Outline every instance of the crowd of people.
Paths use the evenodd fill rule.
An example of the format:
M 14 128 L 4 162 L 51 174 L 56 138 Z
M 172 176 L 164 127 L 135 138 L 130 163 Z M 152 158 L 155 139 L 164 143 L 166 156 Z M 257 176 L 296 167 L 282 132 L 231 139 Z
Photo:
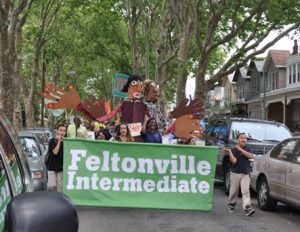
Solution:
M 162 134 L 159 129 L 156 119 L 152 117 L 146 117 L 140 132 L 137 136 L 132 136 L 128 125 L 124 123 L 108 122 L 101 123 L 97 122 L 92 122 L 88 120 L 82 120 L 79 116 L 75 116 L 72 124 L 68 125 L 60 124 L 56 129 L 56 136 L 50 140 L 48 150 L 48 156 L 46 164 L 48 172 L 48 190 L 62 192 L 63 163 L 63 137 L 86 139 L 105 140 L 123 142 L 128 142 L 141 141 L 147 143 L 163 143 Z M 194 136 L 189 138 L 178 138 L 178 144 L 194 145 L 196 144 Z
M 158 124 L 155 118 L 151 117 L 146 117 L 144 123 L 138 136 L 133 136 L 130 131 L 128 124 L 122 123 L 117 123 L 114 121 L 109 121 L 101 123 L 97 122 L 92 122 L 88 120 L 82 120 L 80 117 L 76 116 L 74 117 L 74 121 L 75 122 L 65 127 L 67 128 L 66 137 L 73 138 L 79 138 L 100 140 L 104 140 L 124 142 L 136 142 L 134 141 L 149 143 L 164 143 L 162 138 L 163 134 L 159 129 Z M 189 138 L 176 138 L 174 135 L 172 138 L 177 140 L 177 144 L 195 145 L 197 139 L 191 135 Z

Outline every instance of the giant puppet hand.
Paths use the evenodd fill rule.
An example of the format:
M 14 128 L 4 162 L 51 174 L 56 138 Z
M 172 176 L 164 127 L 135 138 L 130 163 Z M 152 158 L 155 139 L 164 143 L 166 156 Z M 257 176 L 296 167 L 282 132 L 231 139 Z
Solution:
M 80 96 L 76 90 L 72 85 L 68 85 L 68 91 L 65 90 L 58 86 L 53 83 L 49 82 L 44 89 L 43 93 L 43 97 L 52 101 L 54 102 L 52 102 L 47 104 L 48 109 L 63 109 L 61 108 L 68 109 L 76 109 L 76 108 L 81 102 Z
M 98 100 L 93 96 L 86 100 L 82 100 L 82 104 L 85 110 L 89 112 L 89 114 L 93 116 L 96 119 L 104 116 L 111 113 L 111 110 L 109 102 L 104 100 L 100 98 Z
M 191 137 L 196 137 L 201 138 L 203 134 L 203 127 L 200 125 L 199 121 L 201 117 L 201 116 L 192 117 L 194 116 L 192 115 L 185 115 L 178 118 L 176 118 L 175 123 L 174 134 L 179 138 L 183 138 L 187 139 Z
M 187 106 L 188 99 L 184 99 L 186 100 L 183 102 L 171 112 L 170 113 L 173 119 L 174 118 L 178 118 L 180 117 L 188 114 L 193 115 L 199 114 L 204 112 L 203 105 L 200 100 L 201 99 L 195 98 L 197 99 L 193 99 Z
M 111 112 L 110 103 L 101 99 L 97 100 L 94 96 L 86 100 L 81 101 L 79 94 L 76 90 L 72 85 L 68 85 L 68 91 L 65 90 L 58 86 L 53 83 L 48 83 L 45 88 L 43 92 L 43 97 L 53 101 L 46 106 L 50 109 L 62 109 L 60 108 L 69 109 L 73 109 L 83 114 L 87 118 L 92 120 L 101 122 L 107 120 L 113 116 L 118 112 Z

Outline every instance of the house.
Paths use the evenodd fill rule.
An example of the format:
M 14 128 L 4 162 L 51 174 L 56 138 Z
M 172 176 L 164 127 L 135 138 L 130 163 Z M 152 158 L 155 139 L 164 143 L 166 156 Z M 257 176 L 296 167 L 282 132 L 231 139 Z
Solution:
M 250 92 L 249 99 L 247 99 L 248 105 L 248 113 L 249 117 L 254 118 L 263 118 L 262 110 L 263 110 L 262 104 L 262 100 L 260 96 L 260 95 L 264 90 L 263 85 L 264 87 L 263 76 L 263 67 L 265 59 L 261 60 L 251 60 L 251 61 L 248 68 L 247 75 L 251 77 L 250 80 Z
M 285 109 L 286 104 L 285 100 L 286 74 L 287 61 L 291 53 L 287 50 L 270 50 L 266 58 L 263 68 L 264 76 L 263 75 L 264 83 L 266 92 L 261 94 L 264 101 L 264 105 L 263 109 L 264 115 L 268 119 L 280 122 L 285 123 L 286 107 Z
M 236 104 L 239 113 L 243 113 L 243 110 L 250 118 L 263 118 L 280 122 L 285 124 L 293 131 L 300 131 L 300 55 L 294 48 L 293 55 L 287 50 L 269 50 L 267 57 L 263 60 L 252 60 L 248 66 L 238 69 L 234 74 L 233 80 L 236 84 L 237 99 Z
M 233 80 L 236 84 L 236 98 L 237 96 L 236 105 L 236 111 L 232 114 L 243 116 L 241 115 L 246 115 L 248 114 L 248 110 L 247 105 L 245 102 L 246 100 L 250 99 L 251 94 L 250 81 L 250 76 L 247 75 L 247 71 L 246 67 L 241 67 L 243 68 L 240 68 L 234 73 Z
M 286 107 L 285 114 L 285 124 L 293 131 L 300 131 L 300 53 L 290 55 L 287 62 L 287 64 L 286 87 L 283 96 Z
M 225 77 L 222 81 L 221 86 L 225 87 L 224 88 L 224 101 L 228 103 L 236 102 L 237 101 L 236 88 L 236 84 L 237 83 L 233 82 L 233 75 L 232 75 Z
M 233 75 L 229 75 L 231 76 L 226 76 L 221 80 L 213 87 L 208 91 L 207 96 L 207 102 L 209 105 L 209 109 L 207 109 L 207 116 L 209 117 L 215 114 L 230 114 L 231 110 L 232 104 L 236 102 L 236 92 L 235 83 L 231 80 L 233 79 Z

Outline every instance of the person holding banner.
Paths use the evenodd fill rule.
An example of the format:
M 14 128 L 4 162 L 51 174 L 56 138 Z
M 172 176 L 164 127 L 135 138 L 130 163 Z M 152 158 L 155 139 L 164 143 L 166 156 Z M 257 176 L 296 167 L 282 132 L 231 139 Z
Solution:
M 144 140 L 144 142 L 149 143 L 162 143 L 162 137 L 159 131 L 157 121 L 153 117 L 148 119 L 146 119 L 143 126 L 142 132 L 142 136 Z
M 116 131 L 116 135 L 109 140 L 111 141 L 128 142 L 134 142 L 134 140 L 127 125 L 122 123 L 118 125 L 117 124 Z

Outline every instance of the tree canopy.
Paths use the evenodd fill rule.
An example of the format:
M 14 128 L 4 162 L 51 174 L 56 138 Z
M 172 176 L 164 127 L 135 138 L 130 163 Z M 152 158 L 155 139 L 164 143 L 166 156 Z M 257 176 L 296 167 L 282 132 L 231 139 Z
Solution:
M 45 82 L 52 81 L 64 88 L 71 82 L 83 98 L 93 95 L 114 101 L 111 95 L 114 73 L 135 74 L 155 80 L 160 86 L 161 101 L 160 106 L 164 110 L 168 102 L 180 103 L 185 97 L 185 86 L 188 75 L 196 77 L 196 90 L 195 95 L 205 100 L 206 91 L 218 81 L 233 72 L 238 68 L 246 65 L 249 60 L 262 53 L 290 32 L 298 30 L 300 23 L 299 0 L 246 0 L 242 1 L 230 0 L 123 0 L 43 0 L 39 1 L 29 0 L 2 0 L 0 4 L 0 108 L 9 118 L 17 123 L 26 120 L 27 125 L 35 125 L 44 114 L 45 108 L 40 95 Z M 280 31 L 278 35 L 262 47 L 258 48 L 264 39 L 274 30 Z M 22 116 L 21 111 L 25 111 L 25 120 Z M 14 89 L 19 93 L 14 95 Z

